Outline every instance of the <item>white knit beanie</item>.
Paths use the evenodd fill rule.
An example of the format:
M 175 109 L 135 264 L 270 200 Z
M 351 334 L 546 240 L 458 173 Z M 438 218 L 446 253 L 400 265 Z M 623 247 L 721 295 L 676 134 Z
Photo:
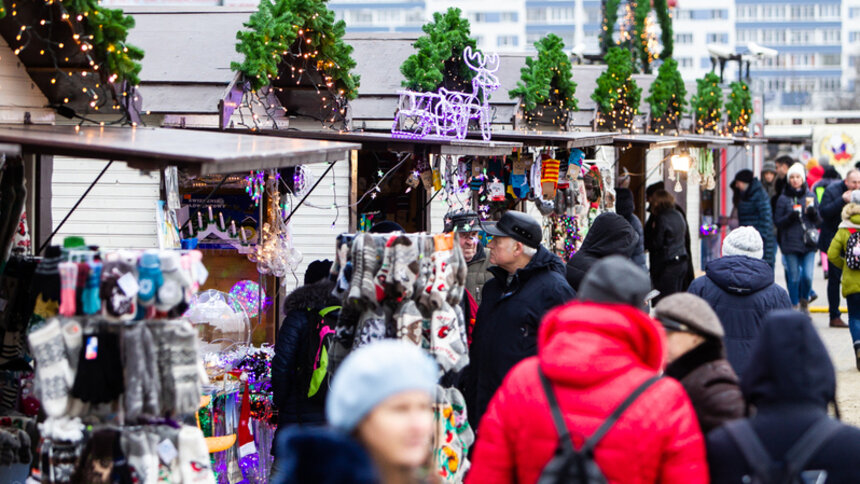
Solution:
M 801 176 L 805 182 L 806 178 L 806 171 L 804 166 L 800 163 L 794 163 L 789 169 L 787 173 L 787 178 L 790 178 L 793 174 L 797 174 Z
M 724 240 L 722 246 L 722 256 L 739 255 L 744 255 L 749 257 L 761 259 L 763 256 L 763 244 L 762 239 L 759 233 L 754 227 L 748 226 L 744 226 L 734 229 Z

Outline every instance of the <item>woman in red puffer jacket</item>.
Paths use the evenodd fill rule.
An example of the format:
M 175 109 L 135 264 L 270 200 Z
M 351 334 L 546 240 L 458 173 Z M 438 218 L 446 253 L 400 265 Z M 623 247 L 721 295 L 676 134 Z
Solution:
M 664 332 L 655 321 L 639 310 L 627 305 L 575 302 L 548 313 L 540 326 L 537 356 L 526 359 L 512 369 L 493 398 L 479 426 L 473 464 L 466 483 L 535 483 L 558 447 L 558 436 L 538 373 L 538 365 L 551 382 L 576 449 L 580 448 L 618 405 L 640 385 L 661 370 L 665 357 Z M 610 483 L 673 483 L 694 484 L 709 482 L 703 438 L 692 406 L 681 385 L 671 378 L 662 378 L 652 385 L 631 404 L 596 446 L 595 461 Z

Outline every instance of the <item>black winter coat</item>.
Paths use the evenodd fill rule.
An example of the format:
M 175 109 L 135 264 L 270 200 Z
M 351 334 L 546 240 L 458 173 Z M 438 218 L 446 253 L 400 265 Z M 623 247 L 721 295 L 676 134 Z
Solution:
M 500 386 L 509 370 L 523 359 L 537 354 L 537 338 L 538 328 L 543 317 L 550 309 L 568 302 L 575 297 L 575 293 L 567 283 L 564 276 L 564 266 L 560 258 L 541 246 L 526 267 L 518 270 L 508 282 L 509 273 L 496 265 L 490 269 L 494 276 L 484 286 L 482 303 L 479 307 L 472 339 L 466 398 L 470 423 L 476 428 L 493 395 Z
M 653 223 L 648 225 L 648 230 L 645 236 L 645 247 L 649 251 L 650 265 L 653 273 L 658 269 L 663 267 L 666 263 L 686 260 L 688 256 L 685 244 L 685 233 L 687 233 L 687 226 L 683 215 L 672 207 L 659 214 L 653 214 Z
M 298 388 L 298 366 L 311 349 L 311 326 L 317 322 L 310 319 L 308 315 L 318 313 L 322 308 L 341 305 L 338 299 L 331 295 L 334 283 L 326 280 L 317 283 L 299 287 L 287 296 L 284 305 L 286 315 L 278 332 L 272 364 L 272 387 L 274 404 L 279 410 L 278 429 L 297 423 L 321 425 L 325 423 L 325 410 L 323 405 L 313 405 L 307 398 L 307 388 Z
M 825 417 L 828 404 L 834 400 L 836 379 L 830 357 L 808 317 L 797 312 L 782 311 L 771 314 L 766 320 L 748 372 L 743 376 L 741 386 L 748 403 L 756 408 L 756 414 L 749 421 L 771 458 L 779 461 L 796 441 L 816 420 Z M 860 474 L 860 429 L 846 425 L 822 445 L 805 467 L 806 470 L 827 470 L 827 484 L 841 484 L 856 483 Z M 751 470 L 732 438 L 722 427 L 707 435 L 707 452 L 712 484 L 744 483 L 743 476 L 751 474 Z
M 753 347 L 761 330 L 762 323 L 767 314 L 774 310 L 791 308 L 791 304 L 787 291 L 774 283 L 774 272 L 765 261 L 744 256 L 743 255 L 721 257 L 708 263 L 706 267 L 706 275 L 698 278 L 688 287 L 688 292 L 699 296 L 708 302 L 720 319 L 725 331 L 725 344 L 728 360 L 737 374 L 742 377 L 749 363 Z
M 804 227 L 814 229 L 820 224 L 821 220 L 818 211 L 814 193 L 804 183 L 799 190 L 787 185 L 777 201 L 774 222 L 778 229 L 780 250 L 785 254 L 803 254 L 817 250 L 816 247 L 809 247 L 804 244 Z M 802 209 L 800 217 L 793 208 L 798 203 Z M 813 199 L 813 204 L 807 208 L 806 199 Z
M 566 279 L 572 289 L 576 291 L 588 270 L 599 260 L 610 255 L 620 255 L 630 258 L 634 252 L 638 243 L 636 231 L 622 216 L 616 213 L 606 212 L 596 217 L 585 238 L 580 248 L 568 261 L 566 269 Z
M 703 435 L 728 421 L 744 417 L 745 404 L 740 387 L 739 379 L 726 359 L 722 341 L 716 338 L 710 338 L 703 343 L 679 357 L 665 368 L 665 374 L 679 381 L 687 393 L 696 412 Z
M 646 260 L 644 244 L 645 240 L 643 226 L 641 220 L 634 214 L 635 206 L 632 193 L 629 189 L 619 188 L 616 195 L 616 212 L 623 217 L 632 226 L 638 237 L 638 240 L 631 257 L 632 261 L 648 272 Z
M 760 181 L 756 177 L 749 185 L 747 189 L 739 198 L 737 206 L 739 226 L 752 226 L 758 231 L 762 238 L 764 245 L 764 259 L 773 269 L 775 262 L 776 243 L 775 238 L 771 204 L 767 194 Z
M 371 458 L 365 449 L 353 438 L 336 430 L 325 427 L 293 427 L 278 433 L 275 439 L 277 446 L 278 472 L 271 476 L 271 483 L 278 484 L 339 483 L 337 484 L 380 484 L 379 474 Z
M 842 220 L 841 215 L 842 210 L 846 203 L 842 197 L 844 193 L 848 189 L 844 181 L 839 181 L 831 184 L 826 188 L 819 205 L 819 212 L 822 220 L 819 226 L 820 230 L 819 242 L 818 247 L 820 251 L 827 252 Z

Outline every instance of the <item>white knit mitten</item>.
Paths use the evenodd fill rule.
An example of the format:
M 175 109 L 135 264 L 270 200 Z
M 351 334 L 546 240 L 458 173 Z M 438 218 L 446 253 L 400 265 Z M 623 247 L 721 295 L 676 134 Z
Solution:
M 60 324 L 57 319 L 52 319 L 43 327 L 30 333 L 28 337 L 33 356 L 36 362 L 36 389 L 43 408 L 49 417 L 59 417 L 65 414 L 70 389 L 73 382 L 73 375 L 66 356 L 66 351 Z
M 435 357 L 444 372 L 452 370 L 457 371 L 465 367 L 468 362 L 467 348 L 462 344 L 461 330 L 456 311 L 443 300 L 442 306 L 433 311 L 431 323 L 430 340 L 431 347 L 430 351 Z
M 178 443 L 178 447 L 180 470 L 183 484 L 215 484 L 215 478 L 211 466 L 210 459 L 206 443 L 202 432 L 199 428 L 190 426 L 184 426 L 179 432 Z
M 453 279 L 453 268 L 451 264 L 451 259 L 453 254 L 454 244 L 453 234 L 452 233 L 434 235 L 434 246 L 435 250 L 432 256 L 434 267 L 434 273 L 430 290 L 430 302 L 434 308 L 441 308 L 447 299 L 448 294 L 451 289 L 449 281 Z
M 192 285 L 186 273 L 181 267 L 180 257 L 178 253 L 166 251 L 159 255 L 161 269 L 162 271 L 163 283 L 158 289 L 156 307 L 159 311 L 167 312 L 184 301 L 186 289 Z

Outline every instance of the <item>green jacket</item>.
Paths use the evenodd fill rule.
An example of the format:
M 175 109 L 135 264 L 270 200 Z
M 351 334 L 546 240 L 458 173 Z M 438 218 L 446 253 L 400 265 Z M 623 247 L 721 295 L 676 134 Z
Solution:
M 466 282 L 466 288 L 471 294 L 479 306 L 482 299 L 482 291 L 484 284 L 494 276 L 487 270 L 491 266 L 489 262 L 489 256 L 487 250 L 480 246 L 475 256 L 468 264 L 468 272 Z
M 860 270 L 852 270 L 845 265 L 845 261 L 843 257 L 846 245 L 851 234 L 851 230 L 843 226 L 846 222 L 843 222 L 835 235 L 827 252 L 829 261 L 833 264 L 842 269 L 842 295 L 847 296 L 850 294 L 860 293 Z M 857 230 L 860 230 L 860 214 L 854 214 L 850 216 L 850 223 L 857 226 Z

